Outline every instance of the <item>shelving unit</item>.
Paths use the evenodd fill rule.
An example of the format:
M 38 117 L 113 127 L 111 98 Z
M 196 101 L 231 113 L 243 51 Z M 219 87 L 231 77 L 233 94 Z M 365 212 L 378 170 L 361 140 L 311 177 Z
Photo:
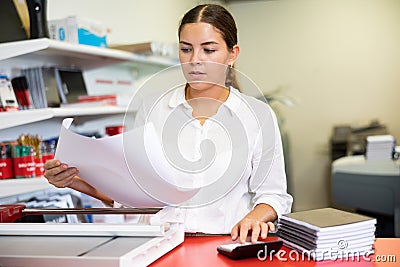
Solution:
M 26 124 L 34 122 L 48 119 L 52 118 L 52 114 L 46 109 L 40 109 L 36 110 L 22 111 L 4 112 L 0 112 L 0 121 L 2 122 L 0 125 L 0 130 L 2 129 L 6 129 L 12 127 Z
M 8 179 L 0 180 L 0 198 L 10 197 L 10 196 L 26 194 L 28 193 L 52 188 L 52 187 L 47 181 L 45 178 L 28 178 L 24 179 Z
M 45 66 L 77 67 L 83 71 L 87 71 L 120 64 L 126 67 L 132 66 L 136 67 L 141 64 L 148 67 L 149 65 L 165 67 L 178 64 L 178 60 L 153 56 L 143 56 L 120 50 L 73 44 L 43 38 L 41 39 L 27 40 L 0 44 L 0 70 L 12 73 L 17 70 L 25 68 Z M 85 107 L 51 108 L 0 113 L 0 135 L 15 134 L 17 137 L 22 128 L 26 126 L 40 128 L 46 127 L 50 124 L 54 126 L 66 117 L 74 117 L 81 122 L 95 119 L 100 116 L 105 116 L 124 115 L 126 111 L 127 107 L 109 106 L 101 106 L 99 107 Z M 33 179 L 12 179 L 0 180 L 0 198 L 23 194 L 40 190 L 47 189 L 51 187 L 45 178 L 35 178 Z
M 133 61 L 130 62 L 136 62 L 140 63 L 156 65 L 163 66 L 172 66 L 176 65 L 180 63 L 178 59 L 168 58 L 166 58 L 158 56 L 148 56 L 144 55 L 132 54 Z
M 0 66 L 11 66 L 14 68 L 24 68 L 50 65 L 76 67 L 84 70 L 88 70 L 126 62 L 136 62 L 166 66 L 178 64 L 177 60 L 153 56 L 144 56 L 120 50 L 68 43 L 44 38 L 36 39 L 5 43 L 0 44 Z
M 93 107 L 71 108 L 52 108 L 31 110 L 27 110 L 11 112 L 4 112 L 0 113 L 0 121 L 3 121 L 0 125 L 0 130 L 35 122 L 41 121 L 53 118 L 61 117 L 80 116 L 86 116 L 124 114 L 126 110 L 126 107 L 112 106 L 102 106 L 98 107 Z

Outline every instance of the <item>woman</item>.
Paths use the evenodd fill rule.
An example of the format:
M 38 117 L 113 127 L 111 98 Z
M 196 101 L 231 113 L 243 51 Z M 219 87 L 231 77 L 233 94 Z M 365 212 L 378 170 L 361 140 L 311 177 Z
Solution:
M 237 29 L 232 15 L 222 6 L 210 4 L 195 6 L 183 16 L 178 32 L 179 40 L 179 55 L 183 73 L 187 81 L 186 85 L 173 90 L 156 101 L 144 101 L 136 119 L 136 125 L 152 122 L 161 137 L 164 128 L 173 129 L 165 123 L 176 114 L 186 114 L 187 127 L 181 131 L 182 136 L 176 146 L 188 161 L 200 158 L 209 150 L 213 150 L 217 156 L 222 155 L 228 151 L 222 129 L 233 129 L 229 138 L 243 143 L 243 146 L 234 145 L 229 155 L 239 155 L 235 151 L 240 150 L 244 156 L 234 165 L 230 165 L 229 172 L 225 169 L 221 171 L 211 168 L 205 177 L 224 176 L 231 185 L 229 189 L 217 194 L 212 200 L 207 196 L 186 209 L 185 227 L 187 232 L 198 232 L 220 234 L 230 232 L 232 239 L 244 243 L 251 232 L 251 242 L 256 242 L 259 237 L 265 238 L 269 231 L 275 231 L 274 221 L 282 214 L 290 212 L 292 197 L 286 193 L 286 180 L 281 142 L 275 116 L 267 104 L 242 94 L 237 89 L 235 78 L 231 77 L 233 65 L 239 55 L 240 49 L 237 43 Z M 79 170 L 55 159 L 45 163 L 45 176 L 51 184 L 57 187 L 69 187 L 95 197 L 111 205 L 115 202 L 77 176 Z M 215 146 L 207 148 L 199 146 L 205 138 L 211 139 Z M 219 157 L 223 163 L 225 157 Z M 243 135 L 248 142 L 243 142 Z M 245 147 L 241 151 L 239 147 Z

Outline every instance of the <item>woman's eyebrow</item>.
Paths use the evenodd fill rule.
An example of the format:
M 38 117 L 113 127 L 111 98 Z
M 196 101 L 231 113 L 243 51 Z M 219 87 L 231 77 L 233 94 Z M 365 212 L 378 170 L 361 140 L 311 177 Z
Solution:
M 210 41 L 202 43 L 201 44 L 202 46 L 205 45 L 218 44 L 216 41 Z
M 203 46 L 206 45 L 217 44 L 219 43 L 215 41 L 208 41 L 200 44 Z M 192 46 L 192 44 L 188 42 L 184 41 L 180 41 L 179 43 L 181 44 L 188 45 Z
M 188 42 L 182 41 L 181 41 L 178 43 L 191 46 L 192 44 Z

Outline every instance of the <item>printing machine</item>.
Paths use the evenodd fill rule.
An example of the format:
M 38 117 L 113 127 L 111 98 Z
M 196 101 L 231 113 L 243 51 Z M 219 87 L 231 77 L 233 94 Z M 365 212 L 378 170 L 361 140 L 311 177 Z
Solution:
M 363 155 L 358 155 L 339 158 L 332 163 L 332 199 L 335 204 L 340 205 L 360 211 L 367 212 L 372 215 L 393 217 L 393 223 L 394 227 L 393 232 L 396 237 L 400 237 L 400 160 L 366 160 Z

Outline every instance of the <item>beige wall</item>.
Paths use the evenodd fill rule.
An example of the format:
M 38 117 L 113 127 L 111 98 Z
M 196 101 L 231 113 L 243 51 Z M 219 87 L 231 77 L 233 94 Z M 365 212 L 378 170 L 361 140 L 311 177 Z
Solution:
M 177 30 L 179 21 L 185 12 L 200 1 L 190 0 L 66 0 L 48 0 L 48 19 L 59 19 L 71 15 L 75 15 L 99 21 L 105 24 L 111 31 L 108 35 L 108 42 L 111 44 L 116 44 L 142 42 L 152 41 L 171 42 L 176 42 L 177 38 Z
M 300 210 L 328 206 L 330 202 L 329 188 L 330 180 L 330 151 L 329 141 L 333 125 L 343 123 L 362 125 L 369 123 L 373 119 L 378 119 L 389 127 L 390 133 L 400 141 L 400 1 L 396 0 L 279 0 L 275 1 L 244 1 L 232 3 L 228 6 L 237 20 L 242 51 L 237 67 L 251 77 L 265 93 L 279 86 L 286 86 L 288 95 L 298 100 L 299 104 L 293 108 L 281 107 L 286 119 L 286 126 L 289 133 L 291 154 L 289 160 L 291 172 L 290 183 L 294 198 L 294 210 Z

